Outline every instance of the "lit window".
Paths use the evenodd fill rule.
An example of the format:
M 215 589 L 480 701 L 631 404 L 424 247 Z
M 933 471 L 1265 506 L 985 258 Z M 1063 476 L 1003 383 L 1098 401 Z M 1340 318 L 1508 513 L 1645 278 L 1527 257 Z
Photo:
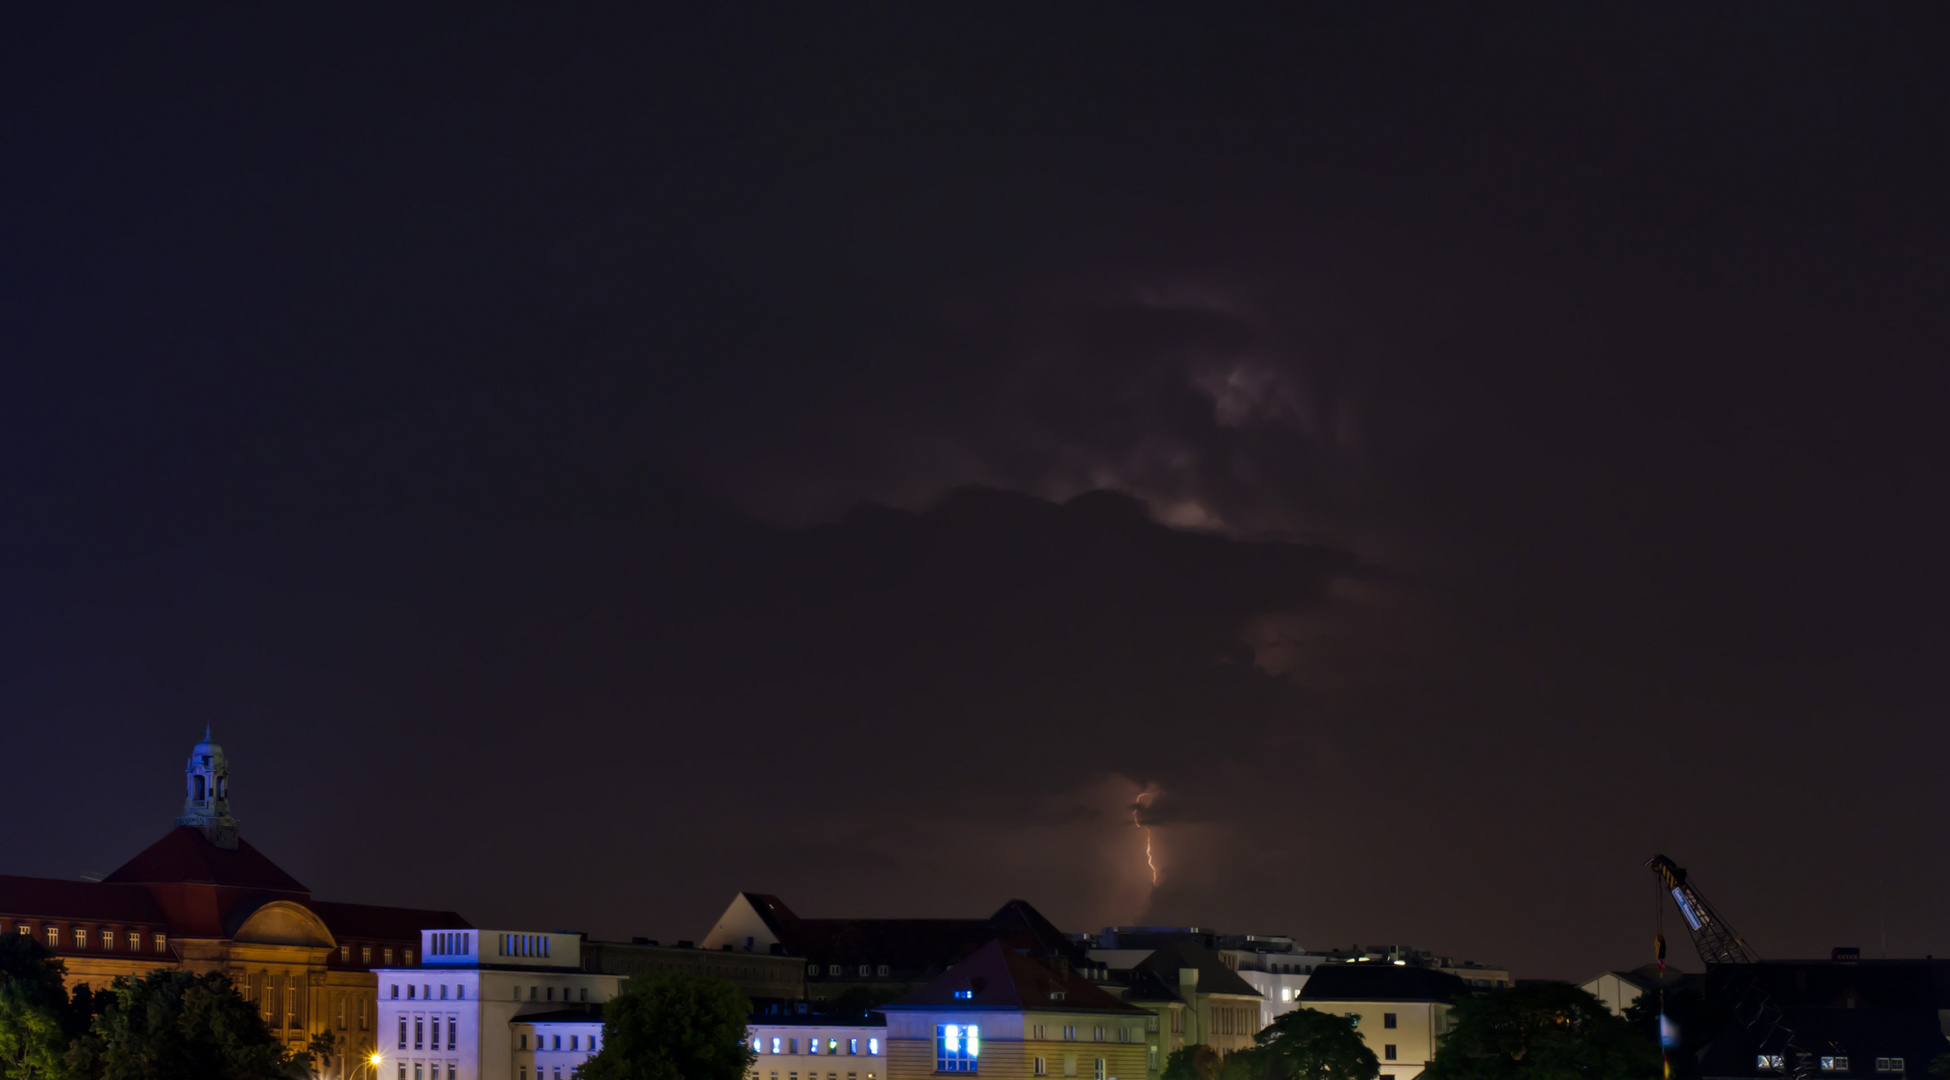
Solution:
M 878 1038 L 869 1038 L 869 1055 L 878 1055 L 879 1051 Z M 873 1074 L 869 1074 L 870 1080 Z
M 882 964 L 877 966 L 877 974 L 881 976 L 888 976 L 890 973 L 890 965 Z
M 86 950 L 88 943 L 88 931 L 83 928 L 76 928 L 74 931 L 74 947 L 78 950 Z
M 1825 1056 L 1820 1058 L 1820 1069 L 1824 1072 L 1847 1072 L 1849 1068 L 1847 1056 Z
M 771 1053 L 775 1055 L 781 1053 L 781 1040 L 778 1036 L 771 1039 Z
M 1905 1059 L 1900 1057 L 1876 1059 L 1876 1067 L 1878 1072 L 1895 1073 L 1902 1073 L 1905 1069 Z
M 848 1051 L 849 1055 L 857 1055 L 859 1051 L 858 1046 L 859 1039 L 851 1037 L 848 1041 Z
M 415 950 L 409 948 L 404 950 L 404 964 L 411 967 L 414 963 Z
M 871 973 L 871 966 L 866 964 L 861 964 L 859 967 L 858 972 L 860 976 L 869 976 Z
M 127 944 L 128 950 L 133 952 L 141 950 L 141 932 L 129 932 L 127 935 Z
M 829 966 L 828 974 L 831 976 L 839 976 L 841 973 L 841 966 L 837 964 L 833 964 Z
M 389 967 L 393 961 L 393 950 L 391 946 L 386 946 L 382 948 L 382 962 Z
M 1782 1070 L 1784 1066 L 1784 1055 L 1771 1055 L 1763 1054 L 1757 1056 L 1756 1068 L 1762 1070 Z
M 979 1025 L 936 1025 L 937 1072 L 977 1072 L 980 1046 Z
M 167 935 L 163 933 L 155 933 L 154 940 L 155 951 L 159 953 L 167 951 Z
M 838 1040 L 835 1038 L 829 1038 L 827 1042 L 828 1053 L 837 1054 L 838 1050 Z
M 338 949 L 339 959 L 340 963 L 349 963 L 351 947 L 349 944 L 341 944 Z
M 17 924 L 17 930 L 20 935 L 27 936 L 31 936 L 32 932 L 30 924 L 24 923 Z
M 972 990 L 955 990 L 953 993 L 956 999 L 968 1000 L 972 999 Z
M 115 946 L 115 932 L 111 930 L 103 930 L 101 933 L 101 948 L 106 951 L 112 951 Z
M 552 1049 L 558 1050 L 562 1049 L 561 1038 L 559 1034 L 552 1036 Z
M 808 1040 L 808 1052 L 815 1055 L 820 1053 L 820 1041 L 816 1038 L 812 1038 Z
M 1033 1062 L 1032 1075 L 1039 1077 L 1047 1076 L 1047 1068 L 1046 1059 L 1042 1057 L 1034 1057 Z
M 45 935 L 49 948 L 59 948 L 60 942 L 60 932 L 59 928 L 52 926 L 47 926 Z
M 1148 1068 L 1152 1071 L 1156 1071 L 1159 1066 L 1159 1048 L 1155 1045 L 1149 1045 L 1147 1054 L 1148 1060 Z
M 399 1022 L 398 1049 L 403 1050 L 407 1048 L 407 1018 L 401 1015 Z

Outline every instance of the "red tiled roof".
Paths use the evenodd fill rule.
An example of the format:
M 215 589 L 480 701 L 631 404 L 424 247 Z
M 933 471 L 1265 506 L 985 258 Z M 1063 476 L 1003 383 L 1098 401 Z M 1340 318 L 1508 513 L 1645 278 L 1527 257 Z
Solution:
M 168 921 L 151 894 L 141 886 L 0 875 L 0 915 L 124 923 L 164 924 Z
M 352 938 L 402 941 L 417 944 L 421 929 L 473 929 L 472 924 L 455 912 L 414 909 L 308 900 L 304 904 L 327 925 L 336 940 Z
M 244 889 L 309 895 L 309 890 L 241 838 L 236 849 L 230 851 L 213 845 L 198 829 L 179 825 L 103 880 L 107 883 L 156 884 L 172 883 L 207 884 Z
M 1048 966 L 997 940 L 985 945 L 940 976 L 882 1008 L 891 1012 L 903 1009 L 936 1009 L 1069 1011 L 1142 1014 L 1147 1011 L 1121 1001 L 1065 965 Z M 966 998 L 956 996 L 963 991 L 970 995 Z

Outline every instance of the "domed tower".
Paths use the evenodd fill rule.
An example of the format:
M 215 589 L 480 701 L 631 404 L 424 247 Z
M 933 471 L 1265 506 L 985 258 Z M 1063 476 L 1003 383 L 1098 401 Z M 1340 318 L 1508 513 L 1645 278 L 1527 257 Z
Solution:
M 235 850 L 238 845 L 238 822 L 229 814 L 228 787 L 228 764 L 221 747 L 213 742 L 207 727 L 204 740 L 193 748 L 186 769 L 187 789 L 183 815 L 176 819 L 177 824 L 198 828 L 216 847 Z

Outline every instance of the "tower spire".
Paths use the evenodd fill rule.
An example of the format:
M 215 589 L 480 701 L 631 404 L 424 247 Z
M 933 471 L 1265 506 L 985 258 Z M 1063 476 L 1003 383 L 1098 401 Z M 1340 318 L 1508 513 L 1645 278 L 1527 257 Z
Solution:
M 186 796 L 183 813 L 176 823 L 200 829 L 213 845 L 226 849 L 236 849 L 238 842 L 238 822 L 229 814 L 228 785 L 228 763 L 221 747 L 212 741 L 208 724 L 204 739 L 193 748 L 186 767 Z

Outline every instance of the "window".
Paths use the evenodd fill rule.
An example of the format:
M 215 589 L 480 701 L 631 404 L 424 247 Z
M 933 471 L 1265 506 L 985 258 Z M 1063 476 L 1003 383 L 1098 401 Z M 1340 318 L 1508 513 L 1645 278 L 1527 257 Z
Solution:
M 1106 1059 L 1100 1057 L 1094 1059 L 1093 1080 L 1106 1080 L 1107 1076 Z
M 1047 1075 L 1047 1070 L 1046 1059 L 1042 1057 L 1034 1057 L 1032 1064 L 1032 1076 L 1043 1077 Z
M 26 923 L 21 923 L 17 925 L 17 930 L 20 935 L 27 936 L 32 936 L 31 925 Z
M 59 928 L 52 926 L 47 926 L 45 934 L 46 940 L 49 947 L 58 949 L 60 945 L 60 932 Z
M 796 1038 L 788 1038 L 787 1043 L 788 1053 L 796 1055 L 798 1052 L 798 1047 Z
M 370 965 L 372 961 L 372 948 L 369 944 L 360 946 L 361 964 Z
M 1383 1048 L 1384 1050 L 1384 1059 L 1390 1061 L 1397 1060 L 1397 1048 L 1396 1044 L 1385 1044 Z
M 835 1038 L 829 1038 L 827 1042 L 827 1048 L 829 1053 L 834 1054 L 838 1054 L 838 1040 Z M 833 1080 L 830 1076 L 828 1080 Z
M 464 986 L 456 984 L 454 991 L 454 995 L 456 999 L 464 999 Z
M 417 998 L 416 997 L 418 987 L 412 984 L 408 984 L 408 1000 Z
M 403 1050 L 407 1048 L 407 1018 L 402 1015 L 399 1019 L 399 1026 L 398 1049 Z
M 1878 1072 L 1893 1073 L 1901 1073 L 1905 1071 L 1905 1059 L 1900 1057 L 1891 1058 L 1876 1058 L 1876 1068 Z
M 154 947 L 156 952 L 161 953 L 168 951 L 168 939 L 166 934 L 162 933 L 155 933 L 153 936 Z
M 977 1072 L 980 1047 L 979 1025 L 936 1025 L 936 1072 Z
M 127 934 L 127 947 L 129 951 L 135 952 L 140 951 L 141 945 L 141 933 L 133 931 Z
M 771 1053 L 775 1055 L 781 1053 L 781 1040 L 778 1036 L 771 1039 Z
M 879 1043 L 877 1037 L 868 1039 L 869 1055 L 879 1055 Z M 873 1074 L 869 1073 L 869 1080 L 872 1080 Z
M 1039 1041 L 1044 1040 L 1045 1036 L 1044 1032 L 1045 1030 L 1044 1025 L 1032 1025 L 1029 1029 L 1031 1039 Z
M 820 1041 L 817 1037 L 808 1039 L 808 1053 L 816 1055 L 820 1052 Z
M 518 1049 L 524 1050 L 528 1049 L 528 1037 L 525 1033 L 518 1036 Z
M 1062 1030 L 1062 1036 L 1065 1041 L 1074 1041 L 1076 1037 L 1076 1028 L 1073 1026 L 1064 1026 Z
M 833 964 L 829 966 L 828 974 L 831 976 L 839 976 L 841 973 L 841 966 L 837 964 Z
M 443 1000 L 447 998 L 449 989 L 448 984 L 443 984 L 441 987 L 441 994 L 440 996 Z
M 581 1002 L 588 1002 L 588 988 L 584 987 L 585 988 L 579 988 L 578 995 L 578 1000 Z
M 972 990 L 966 989 L 962 989 L 953 991 L 955 999 L 968 1000 L 972 1000 Z
M 885 964 L 880 964 L 877 968 L 877 974 L 881 976 L 888 976 L 890 973 L 890 966 Z
M 552 1037 L 552 1050 L 562 1050 L 561 1040 L 561 1036 L 557 1034 Z
M 1146 1030 L 1149 1032 L 1155 1032 L 1159 1031 L 1159 1018 L 1155 1013 L 1146 1018 Z
M 115 940 L 116 936 L 114 930 L 103 930 L 101 933 L 101 948 L 106 951 L 112 951 L 115 946 Z
M 1155 1072 L 1159 1067 L 1159 1047 L 1154 1044 L 1147 1047 L 1147 1061 L 1148 1069 Z
M 404 949 L 404 964 L 411 967 L 414 963 L 415 950 L 411 948 Z
M 570 1038 L 570 1044 L 569 1049 L 573 1051 L 579 1049 L 579 1036 L 572 1034 Z
M 1095 1026 L 1093 1034 L 1093 1042 L 1104 1042 L 1104 1028 L 1101 1026 Z
M 1393 1013 L 1383 1013 L 1383 1028 L 1392 1030 L 1397 1028 L 1397 1014 Z
M 821 972 L 821 967 L 817 964 L 808 964 L 807 974 L 810 976 L 818 976 Z
M 871 966 L 867 964 L 860 964 L 858 970 L 858 974 L 862 977 L 872 975 Z
M 396 1000 L 399 996 L 398 992 L 399 988 L 398 984 L 390 984 L 390 997 Z
M 414 1019 L 413 1041 L 414 1049 L 422 1049 L 424 1030 L 423 1018 L 416 1016 Z
M 447 1031 L 447 1049 L 451 1051 L 456 1049 L 457 1033 L 457 1016 L 450 1015 L 448 1018 Z
M 1822 1056 L 1820 1060 L 1820 1069 L 1824 1072 L 1847 1072 L 1849 1068 L 1848 1058 L 1844 1056 Z
M 347 1002 L 344 995 L 338 995 L 336 1003 L 336 1027 L 340 1030 L 345 1030 L 347 1026 Z
M 370 1020 L 367 1000 L 362 995 L 359 999 L 359 1019 L 360 1031 L 369 1030 L 369 1026 Z
M 391 946 L 386 946 L 382 948 L 382 962 L 389 967 L 393 961 L 393 950 Z

